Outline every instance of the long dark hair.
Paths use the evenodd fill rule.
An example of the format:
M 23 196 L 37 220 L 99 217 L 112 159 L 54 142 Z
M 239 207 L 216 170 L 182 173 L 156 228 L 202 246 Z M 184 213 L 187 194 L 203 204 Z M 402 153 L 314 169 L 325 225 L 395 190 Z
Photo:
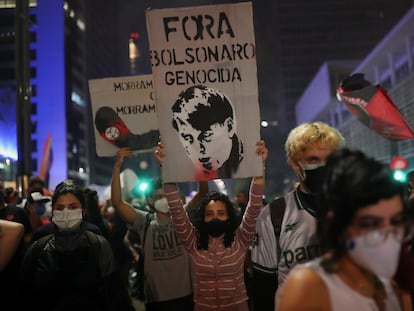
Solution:
M 102 235 L 107 239 L 109 239 L 109 227 L 107 223 L 106 224 L 103 216 L 102 216 L 99 204 L 99 198 L 98 193 L 94 190 L 90 188 L 84 188 L 86 201 L 86 213 L 84 217 L 84 220 L 89 222 L 98 226 L 101 231 Z
M 207 250 L 209 237 L 206 228 L 206 223 L 204 220 L 205 211 L 206 207 L 210 201 L 220 201 L 224 203 L 226 207 L 229 218 L 227 221 L 227 225 L 224 234 L 224 246 L 229 248 L 234 240 L 235 229 L 236 231 L 238 224 L 236 213 L 235 209 L 231 201 L 228 196 L 219 192 L 213 191 L 208 193 L 201 198 L 199 202 L 198 217 L 199 221 L 195 224 L 198 232 L 197 239 L 197 248 Z

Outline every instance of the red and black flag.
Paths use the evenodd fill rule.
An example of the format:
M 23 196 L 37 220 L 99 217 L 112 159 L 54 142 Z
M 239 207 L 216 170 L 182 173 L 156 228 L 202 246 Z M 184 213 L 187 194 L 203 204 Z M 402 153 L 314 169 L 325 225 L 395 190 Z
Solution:
M 337 90 L 337 96 L 340 101 L 344 102 L 350 112 L 360 121 L 366 126 L 387 139 L 392 140 L 402 140 L 414 138 L 414 132 L 401 113 L 382 87 L 378 84 L 374 85 L 364 79 L 364 74 L 360 73 L 356 73 L 348 77 L 341 82 Z

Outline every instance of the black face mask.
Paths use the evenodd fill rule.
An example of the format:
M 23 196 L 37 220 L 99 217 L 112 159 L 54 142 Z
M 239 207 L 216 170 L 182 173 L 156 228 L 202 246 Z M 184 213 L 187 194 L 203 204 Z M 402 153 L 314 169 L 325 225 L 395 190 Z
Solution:
M 314 194 L 316 194 L 320 192 L 326 168 L 324 164 L 313 164 L 309 165 L 306 165 L 303 167 L 304 171 L 304 178 L 303 182 L 306 187 Z
M 210 235 L 214 237 L 218 237 L 224 233 L 227 227 L 227 221 L 223 221 L 219 219 L 215 218 L 210 221 L 205 223 L 206 232 Z

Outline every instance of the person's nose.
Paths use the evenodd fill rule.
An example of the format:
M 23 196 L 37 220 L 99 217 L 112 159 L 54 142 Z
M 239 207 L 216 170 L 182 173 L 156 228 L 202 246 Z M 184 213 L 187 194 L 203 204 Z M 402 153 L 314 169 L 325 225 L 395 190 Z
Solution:
M 199 141 L 199 150 L 200 154 L 205 154 L 206 148 L 203 142 L 201 141 Z

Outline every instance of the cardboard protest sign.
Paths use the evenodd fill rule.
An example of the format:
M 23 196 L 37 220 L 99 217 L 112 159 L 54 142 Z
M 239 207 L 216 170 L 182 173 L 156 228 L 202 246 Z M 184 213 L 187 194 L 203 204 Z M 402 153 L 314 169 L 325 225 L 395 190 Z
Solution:
M 116 155 L 117 150 L 123 147 L 129 147 L 138 153 L 152 151 L 156 146 L 159 140 L 159 135 L 155 101 L 153 90 L 153 84 L 151 75 L 143 75 L 141 76 L 132 76 L 89 80 L 89 87 L 91 99 L 95 138 L 97 155 L 103 157 Z
M 219 178 L 241 178 L 262 175 L 262 162 L 260 157 L 255 154 L 256 143 L 260 138 L 260 115 L 258 99 L 256 52 L 253 22 L 252 5 L 249 1 L 244 3 L 152 10 L 148 10 L 146 15 L 153 76 L 157 103 L 159 126 L 166 153 L 163 164 L 163 177 L 165 182 L 173 182 L 208 180 Z

